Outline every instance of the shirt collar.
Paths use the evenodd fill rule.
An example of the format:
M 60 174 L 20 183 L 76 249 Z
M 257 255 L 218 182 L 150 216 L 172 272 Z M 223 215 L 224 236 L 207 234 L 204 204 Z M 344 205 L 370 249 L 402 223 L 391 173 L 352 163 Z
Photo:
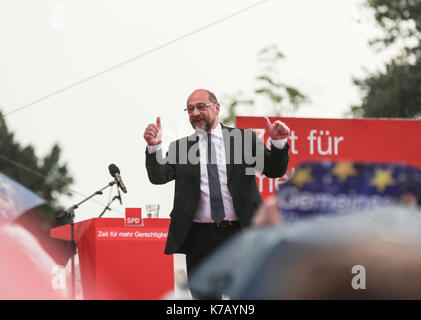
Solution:
M 219 121 L 217 125 L 211 132 L 212 136 L 217 137 L 221 139 L 223 139 L 223 135 L 221 123 Z M 200 131 L 198 134 L 200 138 L 201 139 L 207 135 L 202 132 L 204 131 Z

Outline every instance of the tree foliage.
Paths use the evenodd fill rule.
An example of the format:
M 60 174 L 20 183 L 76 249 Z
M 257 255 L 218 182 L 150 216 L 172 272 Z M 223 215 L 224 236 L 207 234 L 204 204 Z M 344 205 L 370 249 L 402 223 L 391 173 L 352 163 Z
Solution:
M 258 53 L 258 61 L 262 71 L 256 78 L 257 84 L 251 98 L 244 97 L 244 93 L 241 91 L 235 94 L 228 95 L 225 97 L 227 108 L 227 115 L 221 120 L 225 123 L 233 123 L 235 116 L 238 115 L 238 108 L 241 107 L 253 108 L 255 114 L 262 110 L 265 116 L 283 116 L 291 114 L 294 111 L 302 104 L 309 99 L 298 89 L 283 82 L 280 75 L 280 71 L 279 62 L 285 58 L 283 54 L 275 44 L 264 48 Z
M 393 61 L 386 66 L 386 72 L 373 75 L 363 80 L 354 80 L 354 83 L 358 85 L 363 94 L 362 106 L 353 106 L 351 110 L 354 116 L 365 117 L 406 118 L 419 117 L 421 114 L 421 63 L 417 63 L 413 65 L 408 63 L 404 64 Z
M 367 0 L 366 4 L 373 12 L 375 20 L 384 32 L 383 36 L 372 40 L 370 44 L 374 46 L 380 45 L 380 51 L 395 45 L 400 48 L 400 53 L 385 66 L 385 71 L 377 72 L 369 75 L 364 79 L 354 79 L 354 83 L 360 88 L 362 95 L 361 105 L 351 107 L 351 112 L 354 116 L 367 117 L 391 117 L 405 118 L 420 117 L 421 111 L 421 0 Z
M 61 151 L 59 145 L 55 144 L 45 156 L 39 157 L 36 155 L 34 147 L 30 145 L 21 145 L 15 138 L 14 133 L 9 130 L 7 126 L 6 121 L 0 111 L 0 171 L 29 189 L 45 200 L 46 204 L 43 211 L 52 218 L 57 211 L 62 210 L 58 200 L 58 195 L 70 195 L 70 190 L 69 188 L 73 181 L 66 164 L 62 164 L 60 159 Z
M 405 48 L 406 54 L 419 55 L 421 32 L 421 0 L 367 0 L 367 6 L 372 9 L 375 19 L 378 24 L 384 31 L 384 36 L 377 39 L 372 40 L 371 44 L 382 43 L 386 47 L 397 43 L 398 42 L 406 42 Z

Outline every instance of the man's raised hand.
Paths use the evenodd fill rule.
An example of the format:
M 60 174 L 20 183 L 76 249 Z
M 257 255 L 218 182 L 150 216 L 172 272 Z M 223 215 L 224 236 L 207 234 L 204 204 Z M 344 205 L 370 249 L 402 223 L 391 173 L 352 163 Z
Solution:
M 286 124 L 279 120 L 277 120 L 273 123 L 271 123 L 268 117 L 265 117 L 266 125 L 268 131 L 271 138 L 271 139 L 275 140 L 279 140 L 284 139 L 288 137 L 290 133 L 290 129 L 289 128 Z
M 157 145 L 161 143 L 162 141 L 162 135 L 161 122 L 160 117 L 157 117 L 156 122 L 156 124 L 154 123 L 149 124 L 145 130 L 144 134 L 144 138 L 148 145 L 151 146 Z

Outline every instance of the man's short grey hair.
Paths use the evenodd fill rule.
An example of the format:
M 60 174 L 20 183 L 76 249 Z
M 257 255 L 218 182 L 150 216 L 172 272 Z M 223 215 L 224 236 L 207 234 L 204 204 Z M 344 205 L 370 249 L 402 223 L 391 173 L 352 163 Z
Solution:
M 218 103 L 218 101 L 215 95 L 215 94 L 210 91 L 208 91 L 209 96 L 209 100 L 214 103 Z
M 196 92 L 198 90 L 203 90 L 207 92 L 208 93 L 208 97 L 210 101 L 214 103 L 218 103 L 218 101 L 216 95 L 212 92 L 206 89 L 198 89 L 193 92 Z M 189 100 L 191 95 L 190 95 L 187 100 L 187 105 Z

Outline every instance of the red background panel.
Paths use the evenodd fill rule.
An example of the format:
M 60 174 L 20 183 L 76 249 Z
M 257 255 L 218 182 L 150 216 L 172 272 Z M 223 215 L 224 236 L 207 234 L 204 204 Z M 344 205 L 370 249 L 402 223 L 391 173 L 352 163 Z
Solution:
M 266 177 L 258 176 L 257 180 L 260 192 L 264 198 L 275 192 L 276 188 L 280 186 L 285 179 L 293 174 L 294 168 L 302 162 L 313 161 L 340 161 L 347 160 L 352 161 L 392 163 L 404 163 L 421 169 L 421 120 L 377 119 L 328 119 L 312 118 L 270 117 L 271 122 L 278 120 L 285 122 L 291 130 L 291 134 L 288 140 L 290 147 L 290 161 L 285 178 L 270 179 Z M 236 127 L 256 129 L 257 136 L 261 136 L 266 145 L 270 144 L 264 117 L 236 117 Z

